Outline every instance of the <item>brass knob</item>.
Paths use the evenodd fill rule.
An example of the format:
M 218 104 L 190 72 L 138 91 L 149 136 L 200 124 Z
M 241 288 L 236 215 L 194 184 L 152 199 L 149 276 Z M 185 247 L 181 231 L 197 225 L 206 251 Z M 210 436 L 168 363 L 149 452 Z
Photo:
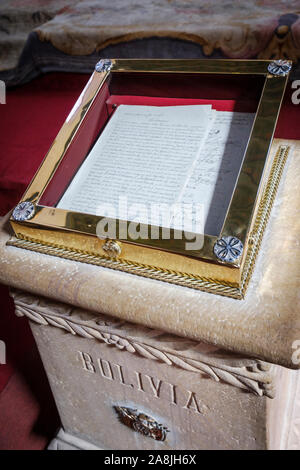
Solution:
M 120 255 L 121 253 L 121 248 L 119 244 L 116 241 L 112 240 L 107 240 L 102 247 L 105 254 L 111 257 L 116 257 Z

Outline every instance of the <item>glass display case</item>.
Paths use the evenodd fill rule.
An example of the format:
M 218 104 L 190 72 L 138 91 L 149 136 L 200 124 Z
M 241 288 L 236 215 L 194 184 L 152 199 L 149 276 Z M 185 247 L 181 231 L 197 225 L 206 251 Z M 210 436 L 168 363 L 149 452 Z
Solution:
M 281 146 L 272 162 L 268 156 L 291 64 L 287 61 L 213 60 L 104 60 L 100 61 L 61 129 L 39 169 L 11 217 L 15 238 L 8 243 L 25 248 L 102 266 L 236 298 L 242 298 L 248 284 L 288 149 Z

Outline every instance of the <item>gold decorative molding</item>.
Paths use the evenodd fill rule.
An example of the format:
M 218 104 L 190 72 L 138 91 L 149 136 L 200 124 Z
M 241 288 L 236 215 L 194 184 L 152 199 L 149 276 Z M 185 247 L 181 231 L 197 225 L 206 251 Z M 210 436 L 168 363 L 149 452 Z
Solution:
M 164 269 L 149 265 L 133 263 L 127 260 L 112 258 L 85 253 L 80 252 L 62 247 L 51 246 L 41 243 L 37 240 L 23 239 L 12 237 L 7 242 L 7 246 L 12 246 L 23 249 L 75 261 L 104 267 L 132 274 L 173 284 L 218 294 L 238 299 L 242 298 L 241 293 L 239 288 L 222 282 L 218 283 L 213 279 L 203 277 L 174 271 L 170 269 Z
M 34 296 L 18 290 L 10 290 L 15 303 L 16 316 L 26 316 L 29 320 L 44 326 L 49 325 L 60 328 L 74 335 L 89 339 L 95 339 L 133 354 L 149 359 L 154 360 L 192 372 L 203 374 L 217 381 L 222 381 L 233 386 L 241 388 L 260 396 L 274 397 L 274 390 L 270 365 L 260 360 L 241 358 L 230 353 L 225 353 L 217 348 L 183 338 L 168 334 L 148 328 L 139 326 L 103 315 L 81 310 L 71 306 L 43 298 Z
M 107 14 L 106 10 L 95 11 L 88 2 L 72 5 L 72 11 L 65 10 L 56 15 L 52 20 L 41 25 L 35 30 L 40 41 L 50 42 L 55 48 L 66 54 L 80 56 L 91 54 L 95 51 L 101 51 L 107 47 L 136 40 L 143 40 L 149 38 L 162 38 L 182 40 L 201 46 L 204 55 L 208 57 L 217 52 L 221 52 L 225 57 L 240 58 L 256 57 L 265 59 L 282 58 L 287 57 L 296 62 L 299 57 L 297 26 L 299 21 L 299 7 L 294 1 L 286 3 L 280 1 L 280 7 L 276 7 L 270 2 L 256 2 L 243 5 L 243 18 L 234 4 L 220 5 L 209 5 L 205 2 L 188 0 L 159 2 L 155 4 L 156 12 L 156 19 L 151 21 L 151 14 L 145 22 L 143 15 L 144 9 L 143 1 L 143 9 L 133 6 L 131 2 L 123 0 L 121 11 L 115 12 L 108 27 L 104 20 Z M 85 34 L 87 18 L 92 18 L 89 23 L 89 35 Z M 211 22 L 211 15 L 214 15 L 215 21 Z
M 286 58 L 293 61 L 294 64 L 297 64 L 300 56 L 299 48 L 296 45 L 295 38 L 293 32 L 293 27 L 286 24 L 280 24 L 276 29 L 272 37 L 266 47 L 258 54 L 257 58 L 265 60 L 268 59 L 281 59 Z

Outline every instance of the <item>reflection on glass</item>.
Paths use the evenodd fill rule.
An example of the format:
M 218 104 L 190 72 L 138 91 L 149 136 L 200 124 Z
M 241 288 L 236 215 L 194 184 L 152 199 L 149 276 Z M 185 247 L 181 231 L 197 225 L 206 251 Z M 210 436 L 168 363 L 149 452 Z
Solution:
M 79 137 L 72 149 L 71 145 L 60 166 L 63 184 L 59 184 L 59 174 L 53 178 L 40 203 L 76 212 L 80 212 L 155 225 L 165 226 L 219 236 L 230 202 L 251 132 L 262 84 L 257 80 L 255 86 L 246 92 L 249 77 L 236 77 L 179 75 L 159 74 L 117 74 L 112 75 L 101 91 L 81 129 L 82 137 L 81 152 Z M 165 206 L 161 211 L 159 205 Z

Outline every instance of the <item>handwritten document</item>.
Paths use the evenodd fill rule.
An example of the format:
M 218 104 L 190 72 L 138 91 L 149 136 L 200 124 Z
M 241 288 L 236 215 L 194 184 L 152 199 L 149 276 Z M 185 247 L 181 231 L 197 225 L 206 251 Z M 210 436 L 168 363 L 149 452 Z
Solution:
M 216 112 L 214 121 L 207 138 L 194 164 L 190 177 L 186 183 L 181 199 L 182 203 L 187 203 L 192 200 L 194 204 L 203 204 L 204 214 L 204 233 L 218 236 L 221 230 L 241 166 L 244 154 L 250 134 L 255 114 L 250 113 L 228 112 Z
M 149 106 L 121 105 L 116 110 L 77 173 L 57 206 L 62 209 L 128 220 L 136 220 L 135 205 L 148 207 L 152 204 L 165 204 L 170 205 L 180 202 L 186 204 L 204 204 L 205 234 L 218 235 L 228 207 L 250 133 L 254 115 L 247 113 L 219 112 L 211 109 L 211 105 L 203 105 L 160 107 Z M 139 211 L 139 223 L 155 223 L 149 219 L 149 213 Z M 126 197 L 126 207 L 120 207 L 120 197 Z M 176 229 L 176 224 L 169 223 Z

